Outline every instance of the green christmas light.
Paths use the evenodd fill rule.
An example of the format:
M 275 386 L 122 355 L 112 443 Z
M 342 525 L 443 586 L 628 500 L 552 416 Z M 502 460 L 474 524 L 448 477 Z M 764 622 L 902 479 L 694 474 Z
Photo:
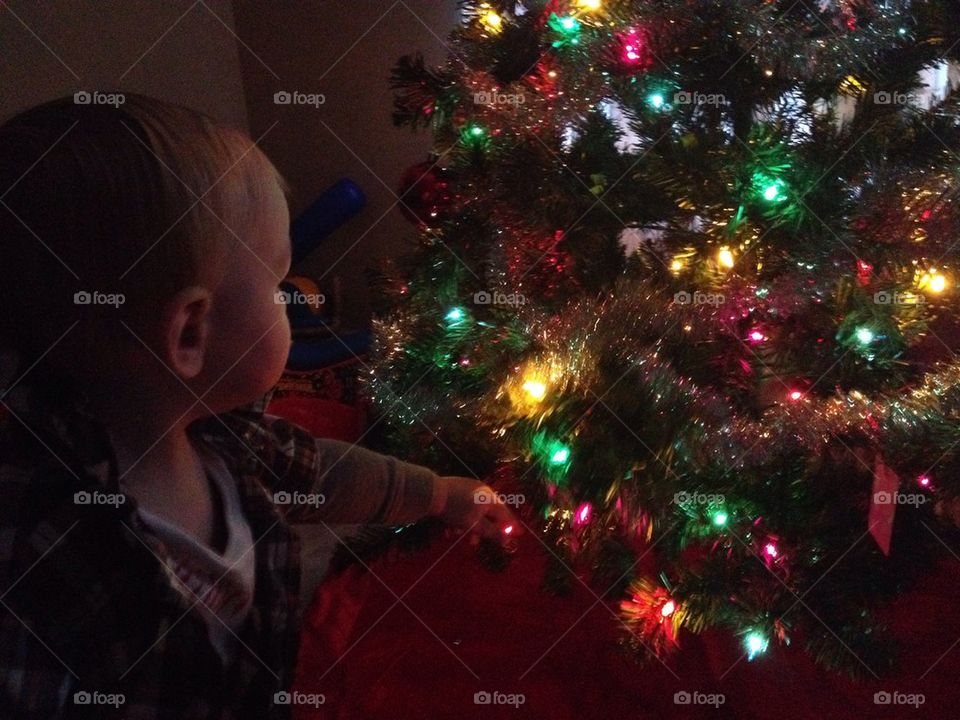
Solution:
M 553 47 L 559 47 L 570 44 L 575 45 L 579 44 L 581 26 L 578 20 L 572 16 L 559 16 L 553 12 L 548 20 L 548 24 L 560 37 L 552 43 Z
M 482 125 L 474 123 L 470 123 L 461 130 L 461 142 L 468 147 L 479 148 L 484 148 L 489 144 L 490 140 L 488 129 Z
M 748 660 L 752 661 L 756 656 L 765 652 L 768 646 L 769 642 L 768 638 L 763 634 L 759 632 L 752 632 L 747 634 L 744 640 L 744 644 L 748 654 Z
M 762 173 L 756 173 L 753 182 L 763 200 L 769 203 L 779 203 L 786 199 L 784 191 L 785 183 L 781 180 Z
M 446 313 L 444 317 L 449 325 L 456 325 L 465 319 L 466 315 L 465 311 L 462 308 L 454 307 Z
M 571 448 L 556 437 L 552 437 L 542 430 L 533 437 L 531 447 L 533 454 L 540 459 L 544 466 L 548 475 L 554 483 L 560 484 L 562 478 L 569 469 L 572 453 Z
M 723 510 L 719 510 L 714 512 L 712 516 L 712 520 L 713 524 L 719 527 L 724 527 L 728 523 L 729 517 L 728 513 Z
M 871 329 L 865 327 L 861 327 L 856 332 L 856 337 L 859 342 L 864 345 L 868 345 L 874 341 L 875 335 Z
M 662 109 L 665 103 L 665 97 L 660 93 L 652 93 L 648 98 L 648 103 L 656 110 Z

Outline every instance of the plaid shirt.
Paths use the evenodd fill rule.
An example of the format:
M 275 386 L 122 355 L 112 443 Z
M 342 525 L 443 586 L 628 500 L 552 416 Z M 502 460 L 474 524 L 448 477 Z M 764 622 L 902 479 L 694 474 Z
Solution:
M 0 424 L 0 718 L 80 718 L 121 717 L 129 720 L 206 718 L 267 720 L 290 717 L 291 705 L 275 701 L 275 694 L 290 688 L 299 642 L 299 544 L 288 522 L 408 522 L 438 509 L 438 486 L 429 470 L 335 441 L 320 441 L 288 422 L 264 414 L 267 398 L 256 405 L 197 423 L 190 429 L 220 453 L 236 480 L 255 544 L 256 580 L 253 607 L 238 635 L 240 643 L 236 660 L 225 668 L 209 640 L 207 627 L 194 607 L 199 601 L 166 566 L 169 554 L 138 515 L 135 499 L 121 496 L 116 462 L 104 428 L 51 384 L 42 395 L 19 387 L 2 401 L 8 411 Z M 298 494 L 323 494 L 324 503 L 297 502 Z

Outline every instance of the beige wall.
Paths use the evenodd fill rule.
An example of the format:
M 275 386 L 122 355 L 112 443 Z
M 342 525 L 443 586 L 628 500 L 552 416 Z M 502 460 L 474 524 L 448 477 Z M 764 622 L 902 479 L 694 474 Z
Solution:
M 118 88 L 153 95 L 199 109 L 225 122 L 249 130 L 292 184 L 291 211 L 296 214 L 339 177 L 350 177 L 363 187 L 370 199 L 365 211 L 324 243 L 298 270 L 313 276 L 340 277 L 345 297 L 344 316 L 353 324 L 365 323 L 370 312 L 363 269 L 398 251 L 415 238 L 414 229 L 395 208 L 394 192 L 406 167 L 424 160 L 430 148 L 430 135 L 392 127 L 388 76 L 398 56 L 420 49 L 432 62 L 441 62 L 447 51 L 443 44 L 457 20 L 456 0 L 4 0 L 0 7 L 0 119 L 43 101 L 82 90 Z M 327 101 L 320 109 L 274 105 L 273 96 L 279 90 L 322 93 Z
M 235 0 L 236 30 L 251 51 L 240 53 L 252 134 L 255 138 L 266 132 L 261 145 L 293 185 L 291 211 L 296 214 L 334 181 L 346 175 L 363 187 L 370 199 L 364 212 L 334 234 L 297 269 L 314 277 L 339 275 L 347 302 L 344 309 L 347 320 L 364 323 L 370 313 L 363 269 L 376 263 L 377 259 L 397 253 L 416 237 L 414 229 L 393 206 L 400 177 L 408 166 L 424 160 L 431 146 L 429 134 L 394 128 L 391 122 L 392 99 L 388 83 L 391 67 L 401 55 L 420 49 L 434 63 L 442 61 L 447 52 L 443 43 L 458 19 L 455 0 L 335 0 L 279 3 L 272 0 Z M 325 94 L 326 103 L 319 108 L 273 105 L 273 94 L 279 90 Z
M 225 122 L 246 129 L 247 119 L 240 69 L 238 44 L 233 34 L 233 6 L 231 0 L 109 0 L 4 0 L 0 9 L 0 118 L 6 118 L 37 103 L 81 90 L 119 89 L 145 93 L 200 109 Z

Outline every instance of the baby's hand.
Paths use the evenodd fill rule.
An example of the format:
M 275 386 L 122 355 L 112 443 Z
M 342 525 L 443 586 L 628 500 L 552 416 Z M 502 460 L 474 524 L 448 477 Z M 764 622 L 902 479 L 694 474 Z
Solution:
M 471 478 L 451 476 L 439 477 L 438 482 L 445 484 L 446 502 L 444 508 L 436 515 L 453 528 L 471 532 L 471 542 L 476 545 L 481 538 L 491 539 L 506 546 L 512 539 L 522 533 L 521 524 L 496 493 L 488 485 Z

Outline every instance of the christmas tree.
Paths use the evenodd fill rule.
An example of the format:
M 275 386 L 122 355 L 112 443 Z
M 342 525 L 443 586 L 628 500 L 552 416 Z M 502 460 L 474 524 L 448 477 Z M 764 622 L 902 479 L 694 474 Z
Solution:
M 876 675 L 897 658 L 876 614 L 942 551 L 952 502 L 960 490 L 960 365 L 952 349 L 959 337 L 954 287 L 960 239 L 960 110 L 956 96 L 924 86 L 960 54 L 960 7 L 950 0 L 533 0 L 463 2 L 465 22 L 452 36 L 447 64 L 430 69 L 417 54 L 401 59 L 394 72 L 395 122 L 433 133 L 435 154 L 407 175 L 402 202 L 420 230 L 417 253 L 378 275 L 381 302 L 369 391 L 390 429 L 392 448 L 452 473 L 501 478 L 526 499 L 521 514 L 550 551 L 549 587 L 559 592 L 581 570 L 622 616 L 625 644 L 643 657 L 670 655 L 686 634 L 719 627 L 739 636 L 751 661 L 778 644 L 801 643 L 825 667 Z

